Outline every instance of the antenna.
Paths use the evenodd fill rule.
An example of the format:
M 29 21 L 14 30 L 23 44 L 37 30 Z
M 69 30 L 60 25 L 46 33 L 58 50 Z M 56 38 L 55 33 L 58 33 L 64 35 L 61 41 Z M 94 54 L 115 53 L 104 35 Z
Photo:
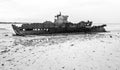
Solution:
M 61 12 L 59 12 L 60 14 L 59 15 L 61 16 Z

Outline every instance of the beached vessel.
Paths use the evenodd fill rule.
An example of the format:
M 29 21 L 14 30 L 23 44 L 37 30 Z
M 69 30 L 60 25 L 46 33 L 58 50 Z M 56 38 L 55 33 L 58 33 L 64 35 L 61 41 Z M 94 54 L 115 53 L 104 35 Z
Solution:
M 34 35 L 47 34 L 62 33 L 70 33 L 81 32 L 85 33 L 94 32 L 106 32 L 105 28 L 103 28 L 107 25 L 105 24 L 98 26 L 92 26 L 92 21 L 88 21 L 90 20 L 86 21 L 88 22 L 82 21 L 78 23 L 74 23 L 70 22 L 66 19 L 68 19 L 68 16 L 66 15 L 61 15 L 61 13 L 57 15 L 56 14 L 54 22 L 48 21 L 46 21 L 42 23 L 29 23 L 23 24 L 21 25 L 23 26 L 19 27 L 14 24 L 12 24 L 13 29 L 17 36 L 18 35 Z

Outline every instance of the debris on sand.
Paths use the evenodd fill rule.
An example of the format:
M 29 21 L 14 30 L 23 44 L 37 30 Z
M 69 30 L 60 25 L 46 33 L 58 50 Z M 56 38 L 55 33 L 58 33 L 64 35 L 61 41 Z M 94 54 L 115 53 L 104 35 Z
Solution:
M 10 49 L 6 49 L 2 51 L 1 50 L 0 54 L 2 54 L 6 53 L 10 51 Z
M 112 36 L 109 37 L 112 38 Z
M 85 34 L 87 35 L 81 34 L 77 34 L 79 35 L 73 35 L 49 36 L 38 36 L 14 37 L 16 36 L 12 37 L 5 39 L 7 38 L 4 36 L 3 35 L 4 39 L 0 37 L 0 66 L 1 70 L 42 70 L 83 70 L 114 70 L 112 69 L 120 70 L 120 66 L 119 68 L 120 62 L 119 60 L 120 58 L 120 35 L 108 34 Z M 12 40 L 9 40 L 10 39 Z

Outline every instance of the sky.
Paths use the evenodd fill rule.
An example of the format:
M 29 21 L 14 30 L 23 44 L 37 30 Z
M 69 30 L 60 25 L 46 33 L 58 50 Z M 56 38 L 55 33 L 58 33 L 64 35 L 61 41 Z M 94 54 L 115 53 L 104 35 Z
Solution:
M 43 22 L 47 20 L 53 22 L 54 20 L 54 16 L 60 12 L 64 15 L 69 15 L 68 21 L 70 21 L 76 23 L 80 21 L 85 21 L 90 20 L 94 22 L 95 23 L 119 23 L 120 21 L 120 0 L 0 0 L 0 22 Z

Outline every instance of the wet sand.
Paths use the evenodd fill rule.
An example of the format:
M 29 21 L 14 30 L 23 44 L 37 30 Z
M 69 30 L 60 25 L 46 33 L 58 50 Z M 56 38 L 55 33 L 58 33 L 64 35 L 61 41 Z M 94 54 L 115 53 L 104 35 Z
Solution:
M 12 36 L 11 34 L 5 33 L 0 35 L 0 70 L 120 70 L 120 32 L 117 32 L 113 33 L 109 33 L 91 34 L 77 34 L 67 35 L 41 36 L 28 36 L 24 37 L 16 36 Z

